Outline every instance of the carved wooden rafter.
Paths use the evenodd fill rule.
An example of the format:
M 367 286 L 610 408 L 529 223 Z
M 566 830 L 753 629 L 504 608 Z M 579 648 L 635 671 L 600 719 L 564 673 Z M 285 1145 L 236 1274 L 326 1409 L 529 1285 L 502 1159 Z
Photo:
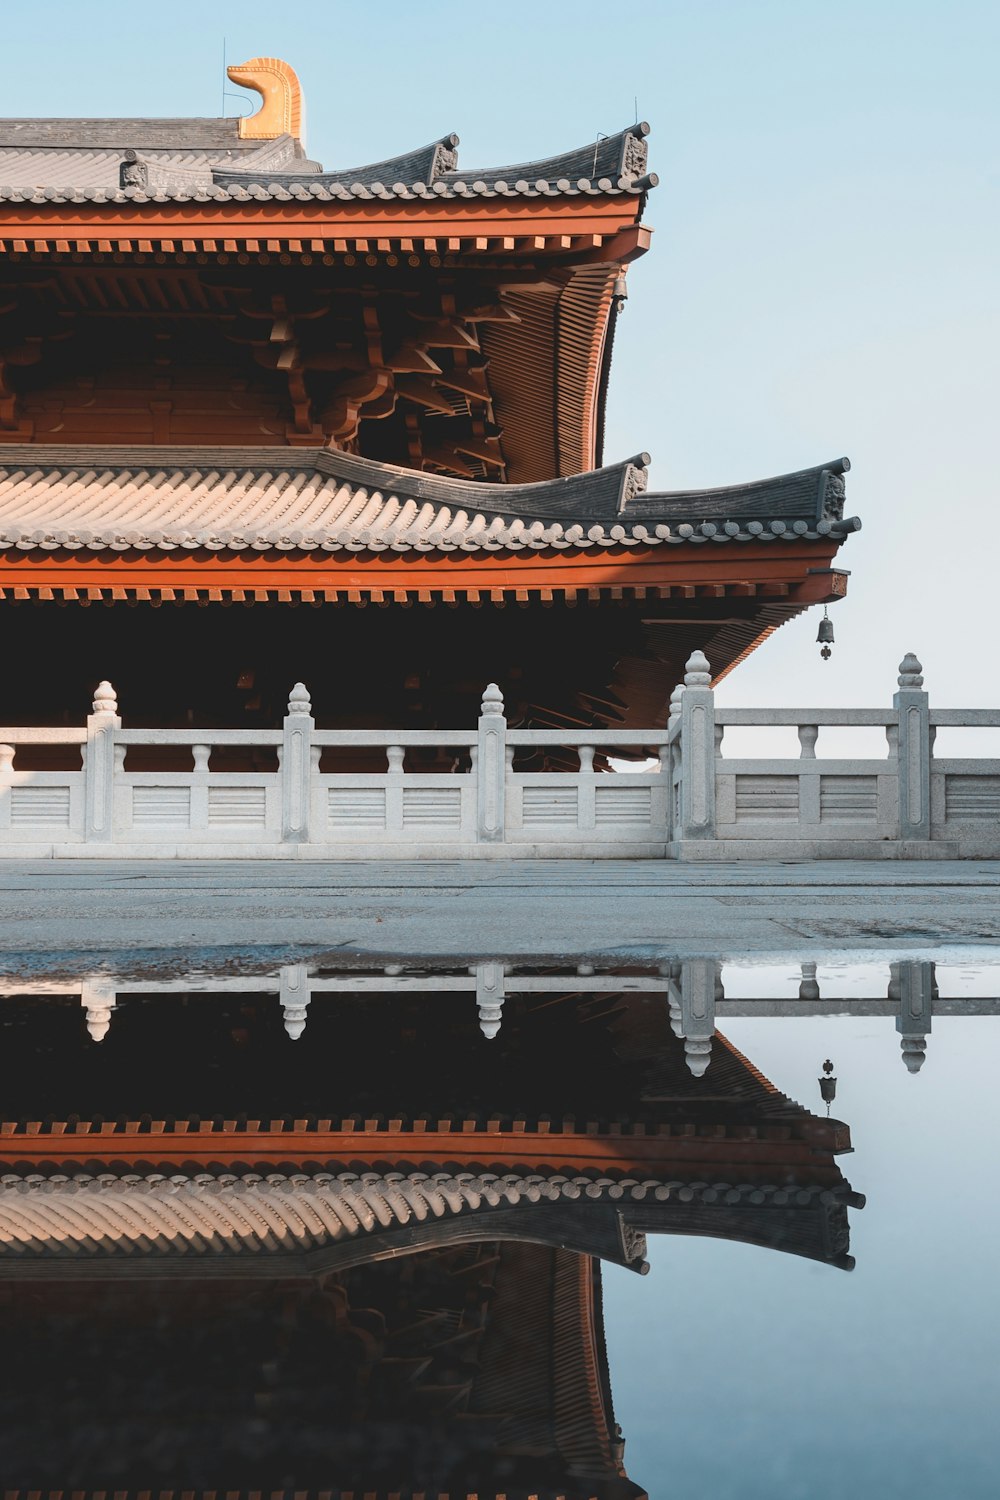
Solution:
M 480 351 L 478 325 L 518 320 L 495 288 L 440 282 L 429 287 L 319 286 L 293 282 L 278 292 L 236 269 L 196 272 L 119 266 L 68 271 L 65 277 L 21 278 L 0 286 L 0 348 L 11 346 L 0 370 L 0 442 L 32 437 L 17 409 L 17 380 L 8 367 L 39 360 L 33 340 L 83 331 L 100 358 L 107 345 L 95 338 L 98 318 L 124 329 L 155 319 L 154 389 L 169 387 L 169 324 L 176 318 L 209 320 L 227 341 L 244 347 L 253 363 L 283 379 L 290 411 L 284 438 L 290 445 L 366 447 L 361 424 L 394 417 L 386 447 L 372 439 L 376 456 L 462 477 L 502 477 L 504 465 L 485 361 Z M 156 427 L 169 439 L 161 414 Z

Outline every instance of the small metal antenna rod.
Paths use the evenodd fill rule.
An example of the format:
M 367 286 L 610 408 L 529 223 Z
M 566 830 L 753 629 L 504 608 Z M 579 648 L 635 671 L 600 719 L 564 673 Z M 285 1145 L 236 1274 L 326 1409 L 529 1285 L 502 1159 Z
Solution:
M 247 116 L 254 112 L 254 106 L 249 102 L 244 94 L 237 94 L 227 89 L 226 84 L 228 80 L 227 61 L 227 39 L 223 37 L 223 72 L 221 101 L 222 99 L 222 117 L 225 118 L 225 100 L 228 98 L 244 105 L 245 109 L 237 113 Z
M 594 153 L 591 176 L 593 178 L 596 173 L 597 159 L 600 141 L 608 139 L 608 135 L 602 132 L 598 132 L 595 138 L 594 149 Z

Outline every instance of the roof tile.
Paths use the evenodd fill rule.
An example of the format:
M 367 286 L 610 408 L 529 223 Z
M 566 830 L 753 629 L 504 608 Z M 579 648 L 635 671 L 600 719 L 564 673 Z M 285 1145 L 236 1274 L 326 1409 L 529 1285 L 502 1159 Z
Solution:
M 25 550 L 223 548 L 265 550 L 272 546 L 313 550 L 513 550 L 575 547 L 626 547 L 756 540 L 775 541 L 845 534 L 861 524 L 843 517 L 845 461 L 726 489 L 657 493 L 645 490 L 647 454 L 614 466 L 536 484 L 506 485 L 470 482 L 385 465 L 334 450 L 20 447 L 0 448 L 0 545 Z

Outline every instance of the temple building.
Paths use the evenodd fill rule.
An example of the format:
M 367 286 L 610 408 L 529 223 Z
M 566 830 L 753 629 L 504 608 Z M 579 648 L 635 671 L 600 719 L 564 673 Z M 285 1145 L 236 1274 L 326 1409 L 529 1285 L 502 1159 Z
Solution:
M 860 523 L 844 515 L 844 460 L 727 489 L 663 492 L 649 488 L 646 454 L 607 465 L 602 435 L 616 321 L 626 300 L 628 265 L 650 246 L 646 125 L 531 163 L 472 171 L 460 166 L 455 135 L 362 167 L 326 169 L 305 154 L 300 83 L 287 63 L 260 57 L 229 74 L 264 99 L 258 113 L 242 119 L 26 119 L 0 122 L 0 610 L 20 642 L 7 667 L 7 697 L 22 724 L 74 723 L 100 677 L 113 681 L 130 724 L 274 724 L 293 680 L 308 682 L 320 724 L 415 727 L 469 723 L 486 680 L 501 684 L 514 722 L 530 727 L 663 726 L 670 694 L 692 650 L 705 650 L 715 680 L 803 608 L 844 595 L 840 543 Z
M 605 1354 L 600 1262 L 644 1271 L 647 1233 L 699 1235 L 745 1242 L 849 1269 L 847 1208 L 861 1206 L 835 1159 L 850 1148 L 849 1127 L 796 1105 L 719 1035 L 705 1076 L 692 1074 L 663 990 L 637 994 L 602 975 L 600 990 L 576 991 L 572 974 L 509 999 L 486 1071 L 476 1010 L 440 976 L 423 973 L 406 992 L 376 996 L 355 976 L 356 991 L 313 996 L 306 1034 L 293 1041 L 273 996 L 244 988 L 123 995 L 99 1046 L 84 1025 L 95 1009 L 68 991 L 6 1000 L 0 1100 L 0 1308 L 20 1352 L 0 1373 L 0 1468 L 10 1493 L 157 1494 L 440 1496 L 551 1500 L 631 1500 L 645 1492 L 627 1476 Z
M 646 452 L 607 463 L 603 433 L 613 343 L 633 260 L 649 248 L 646 125 L 525 164 L 465 170 L 453 135 L 360 168 L 326 169 L 306 154 L 300 84 L 286 62 L 259 57 L 229 72 L 263 104 L 243 119 L 40 119 L 0 121 L 0 616 L 18 641 L 6 662 L 0 823 L 7 853 L 111 852 L 113 832 L 140 831 L 133 853 L 171 860 L 193 829 L 199 852 L 287 853 L 312 846 L 339 858 L 353 836 L 381 856 L 451 831 L 499 848 L 511 822 L 528 852 L 663 854 L 672 786 L 668 703 L 687 666 L 689 705 L 789 618 L 844 595 L 845 459 L 724 489 L 655 491 Z M 720 1237 L 850 1270 L 848 1208 L 862 1206 L 837 1164 L 851 1133 L 788 1099 L 714 1029 L 715 961 L 622 976 L 520 972 L 493 960 L 436 975 L 395 971 L 384 995 L 358 975 L 284 963 L 275 984 L 187 973 L 116 985 L 109 961 L 84 975 L 4 989 L 0 1070 L 0 1320 L 16 1357 L 0 1361 L 0 1471 L 6 1496 L 311 1500 L 639 1500 L 612 1405 L 601 1303 L 601 1263 L 645 1272 L 648 1233 Z M 609 745 L 658 764 L 655 775 L 607 776 Z

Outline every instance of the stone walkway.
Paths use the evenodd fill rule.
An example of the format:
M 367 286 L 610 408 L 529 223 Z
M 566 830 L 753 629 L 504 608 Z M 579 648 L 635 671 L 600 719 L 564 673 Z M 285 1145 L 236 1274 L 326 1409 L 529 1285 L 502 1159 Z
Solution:
M 625 959 L 659 956 L 818 956 L 843 950 L 927 954 L 1000 943 L 1000 862 L 829 862 L 695 866 L 661 861 L 445 862 L 314 863 L 244 862 L 117 863 L 88 861 L 5 862 L 0 873 L 0 933 L 6 974 L 60 966 L 92 968 L 96 954 L 116 968 L 151 969 L 219 963 L 251 968 L 306 954 L 392 955 L 461 960 L 487 957 Z

